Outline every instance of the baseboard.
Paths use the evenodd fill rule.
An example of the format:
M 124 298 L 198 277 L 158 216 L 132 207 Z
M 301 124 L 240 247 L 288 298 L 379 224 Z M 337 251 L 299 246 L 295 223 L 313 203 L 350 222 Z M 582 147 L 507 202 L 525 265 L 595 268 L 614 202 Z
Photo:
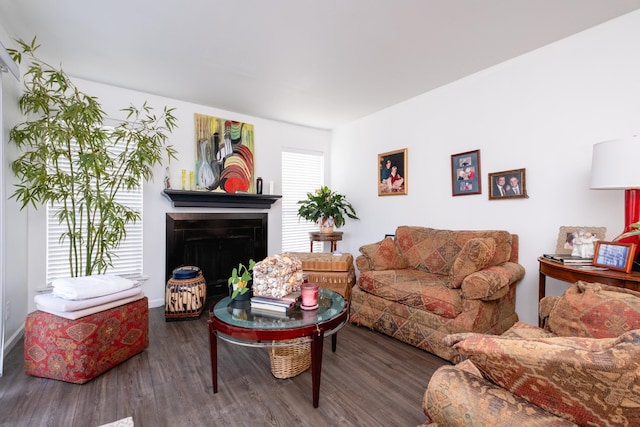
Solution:
M 149 299 L 149 308 L 164 307 L 165 305 L 165 300 L 163 299 L 155 299 L 153 300 Z
M 5 345 L 3 351 L 4 351 L 4 355 L 8 354 L 22 337 L 23 337 L 24 333 L 24 324 L 22 324 L 20 328 L 15 332 L 10 337 L 5 339 Z

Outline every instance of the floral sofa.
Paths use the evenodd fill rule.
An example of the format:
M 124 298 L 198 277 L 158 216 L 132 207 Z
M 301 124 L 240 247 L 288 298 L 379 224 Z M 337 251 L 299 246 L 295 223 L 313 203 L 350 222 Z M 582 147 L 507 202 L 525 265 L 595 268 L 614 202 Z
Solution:
M 461 356 L 450 346 L 444 344 L 443 339 L 450 334 L 462 332 L 501 334 L 519 320 L 515 310 L 515 285 L 524 275 L 524 268 L 518 264 L 518 237 L 506 231 L 452 231 L 413 226 L 401 226 L 396 229 L 395 239 L 389 237 L 379 242 L 362 246 L 355 263 L 360 273 L 356 286 L 351 290 L 350 321 L 355 324 L 368 327 L 420 348 L 455 363 L 461 360 Z
M 543 426 L 640 426 L 640 293 L 604 285 L 579 282 L 570 287 L 562 297 L 547 297 L 541 300 L 539 310 L 543 325 L 543 329 L 518 322 L 500 337 L 480 334 L 457 334 L 449 336 L 446 341 L 468 358 L 457 365 L 440 367 L 434 374 L 427 387 L 422 405 L 430 426 L 515 425 L 520 427 Z

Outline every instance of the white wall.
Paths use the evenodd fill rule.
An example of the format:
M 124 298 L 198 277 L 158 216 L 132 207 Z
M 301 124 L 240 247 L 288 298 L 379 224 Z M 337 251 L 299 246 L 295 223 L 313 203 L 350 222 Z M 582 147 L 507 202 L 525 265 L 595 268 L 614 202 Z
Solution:
M 528 271 L 517 289 L 517 311 L 522 321 L 537 323 L 538 268 L 537 256 L 555 250 L 559 226 L 607 226 L 609 239 L 623 229 L 623 191 L 589 190 L 589 177 L 592 146 L 595 142 L 640 132 L 640 11 L 625 16 L 369 116 L 333 131 L 331 166 L 333 187 L 346 195 L 356 208 L 361 220 L 347 223 L 341 249 L 356 254 L 360 245 L 380 240 L 399 225 L 420 225 L 437 228 L 460 229 L 505 229 L 520 235 L 520 261 Z M 406 147 L 408 151 L 408 196 L 377 197 L 377 154 Z M 452 197 L 450 155 L 477 149 L 481 149 L 482 194 Z M 526 185 L 529 199 L 488 200 L 488 173 L 526 167 Z M 566 284 L 548 279 L 547 294 L 563 292 Z M 637 159 L 629 159 L 629 164 L 620 167 L 637 167 Z
M 283 148 L 311 149 L 324 152 L 329 156 L 330 136 L 329 132 L 282 123 L 234 113 L 213 108 L 104 85 L 75 78 L 76 84 L 86 93 L 96 96 L 110 117 L 120 118 L 122 114 L 119 110 L 132 104 L 140 107 L 145 100 L 159 113 L 164 106 L 175 107 L 174 115 L 178 118 L 178 127 L 172 134 L 170 142 L 178 151 L 178 161 L 171 161 L 170 168 L 173 188 L 180 188 L 180 169 L 195 170 L 194 113 L 210 115 L 253 124 L 255 128 L 255 174 L 262 177 L 266 183 L 274 180 L 276 195 L 281 193 L 281 153 Z M 165 170 L 163 166 L 156 169 L 154 181 L 144 186 L 144 236 L 144 274 L 150 277 L 143 287 L 152 307 L 164 305 L 164 289 L 167 279 L 165 275 L 165 216 L 167 212 L 244 212 L 248 210 L 174 208 L 162 194 L 164 184 L 163 179 Z M 44 246 L 45 217 L 43 209 L 29 213 L 29 311 L 34 310 L 33 295 L 45 283 Z M 277 201 L 270 209 L 252 211 L 267 212 L 269 217 L 268 240 L 268 253 L 279 253 L 281 248 L 281 202 Z M 22 315 L 23 320 L 26 311 Z

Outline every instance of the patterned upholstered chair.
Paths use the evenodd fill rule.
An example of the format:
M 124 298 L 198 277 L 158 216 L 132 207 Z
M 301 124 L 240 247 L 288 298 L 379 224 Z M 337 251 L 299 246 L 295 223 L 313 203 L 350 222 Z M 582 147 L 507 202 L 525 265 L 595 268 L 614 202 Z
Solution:
M 376 330 L 453 362 L 461 361 L 459 354 L 443 343 L 444 337 L 452 333 L 469 332 L 500 334 L 510 328 L 518 319 L 515 309 L 516 285 L 524 276 L 524 267 L 518 263 L 518 236 L 502 230 L 446 230 L 415 226 L 401 226 L 396 229 L 395 239 L 387 238 L 379 242 L 362 246 L 356 261 L 360 276 L 351 293 L 350 322 Z
M 569 288 L 562 297 L 546 297 L 540 303 L 540 315 L 543 322 L 543 329 L 518 322 L 501 336 L 477 334 L 451 334 L 445 341 L 468 359 L 456 365 L 440 367 L 432 376 L 423 399 L 423 409 L 428 418 L 426 425 L 437 426 L 516 425 L 520 427 L 541 426 L 640 426 L 640 293 L 604 285 L 579 282 Z

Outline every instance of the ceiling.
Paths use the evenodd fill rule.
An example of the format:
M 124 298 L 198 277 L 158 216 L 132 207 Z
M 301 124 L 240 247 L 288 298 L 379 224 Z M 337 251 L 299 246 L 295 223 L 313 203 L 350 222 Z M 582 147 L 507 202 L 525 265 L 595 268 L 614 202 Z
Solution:
M 80 0 L 0 0 L 0 25 L 10 37 L 28 40 L 38 36 L 40 58 L 62 66 L 72 76 L 244 114 L 324 129 L 334 128 L 639 8 L 640 0 L 185 0 L 111 0 L 107 2 Z M 12 40 L 1 40 L 5 46 L 15 46 Z

